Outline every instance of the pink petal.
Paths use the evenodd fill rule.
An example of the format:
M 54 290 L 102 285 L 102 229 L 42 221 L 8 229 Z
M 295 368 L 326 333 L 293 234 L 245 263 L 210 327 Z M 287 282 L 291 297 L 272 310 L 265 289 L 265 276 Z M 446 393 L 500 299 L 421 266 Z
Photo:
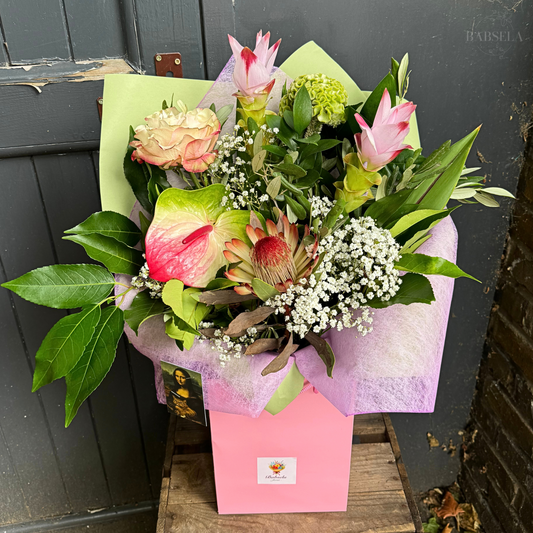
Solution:
M 228 39 L 234 55 L 236 60 L 239 57 L 243 47 L 235 38 L 228 34 Z
M 262 32 L 261 30 L 257 35 L 256 42 L 256 46 L 254 50 L 254 53 L 262 64 L 266 65 L 268 57 L 268 51 L 270 36 L 270 32 L 267 32 L 264 37 L 261 36 Z
M 388 121 L 389 115 L 391 111 L 391 98 L 387 88 L 385 88 L 379 105 L 374 119 L 373 126 L 385 124 L 390 123 Z
M 182 164 L 185 170 L 189 172 L 198 173 L 206 171 L 216 158 L 216 153 L 207 153 L 199 158 L 193 160 L 189 160 L 183 159 Z
M 256 55 L 248 48 L 243 48 L 240 55 L 236 58 L 236 62 L 234 70 L 233 79 L 235 84 L 241 93 L 246 96 L 251 96 L 254 88 L 266 85 L 270 82 L 270 77 L 266 70 L 264 65 L 260 63 Z
M 374 139 L 377 153 L 389 151 L 396 149 L 403 141 L 409 131 L 409 122 L 402 122 L 397 124 L 390 124 L 374 127 L 372 128 L 372 132 Z
M 411 102 L 407 102 L 393 108 L 389 117 L 389 123 L 393 123 L 404 122 L 409 121 L 410 117 L 415 110 L 417 106 Z
M 271 72 L 273 67 L 281 41 L 281 39 L 280 39 L 269 49 L 267 57 L 266 68 L 267 72 Z

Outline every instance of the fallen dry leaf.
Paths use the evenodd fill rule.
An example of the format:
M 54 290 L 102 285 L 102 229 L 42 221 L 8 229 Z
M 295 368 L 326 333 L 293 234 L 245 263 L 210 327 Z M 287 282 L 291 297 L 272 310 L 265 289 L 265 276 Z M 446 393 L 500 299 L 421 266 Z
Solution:
M 293 344 L 293 334 L 291 333 L 290 337 L 286 345 L 283 349 L 281 353 L 266 366 L 261 373 L 263 377 L 271 373 L 277 372 L 284 368 L 287 364 L 290 356 L 293 353 L 298 349 L 299 345 Z
M 277 350 L 280 344 L 281 338 L 259 338 L 255 342 L 248 346 L 245 352 L 245 355 L 253 355 L 265 352 L 266 351 Z
M 457 516 L 458 525 L 464 530 L 469 531 L 473 533 L 479 533 L 481 526 L 478 515 L 473 505 L 468 503 L 464 503 L 459 505 L 463 512 L 461 516 Z
M 442 506 L 436 513 L 439 518 L 444 519 L 448 517 L 457 517 L 457 515 L 464 512 L 459 505 L 452 494 L 449 491 L 445 494 Z
M 241 336 L 248 328 L 252 327 L 266 319 L 273 313 L 275 312 L 275 308 L 266 306 L 262 306 L 253 311 L 240 313 L 228 326 L 223 334 L 233 337 Z
M 452 525 L 448 524 L 447 523 L 445 527 L 442 531 L 442 533 L 451 533 L 453 529 Z
M 249 295 L 241 295 L 237 294 L 234 290 L 220 290 L 216 291 L 206 291 L 198 295 L 198 301 L 207 305 L 215 305 L 224 304 L 239 303 L 245 301 L 257 299 L 257 296 L 251 294 Z
M 428 432 L 426 435 L 427 437 L 428 443 L 431 448 L 438 447 L 439 447 L 440 443 L 439 443 L 438 439 L 435 438 L 432 433 Z

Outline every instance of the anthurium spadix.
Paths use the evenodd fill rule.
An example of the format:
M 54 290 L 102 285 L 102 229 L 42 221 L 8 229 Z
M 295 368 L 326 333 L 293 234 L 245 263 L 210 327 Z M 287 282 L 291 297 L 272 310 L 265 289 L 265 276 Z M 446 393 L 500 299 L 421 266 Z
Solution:
M 146 236 L 146 256 L 151 278 L 164 283 L 172 279 L 181 280 L 184 284 L 193 287 L 204 287 L 213 279 L 220 268 L 227 263 L 224 255 L 225 243 L 235 238 L 249 242 L 246 235 L 246 226 L 250 221 L 250 211 L 238 210 L 227 211 L 221 204 L 226 191 L 223 184 L 214 184 L 205 188 L 197 190 L 167 189 L 160 196 L 156 205 L 154 217 Z

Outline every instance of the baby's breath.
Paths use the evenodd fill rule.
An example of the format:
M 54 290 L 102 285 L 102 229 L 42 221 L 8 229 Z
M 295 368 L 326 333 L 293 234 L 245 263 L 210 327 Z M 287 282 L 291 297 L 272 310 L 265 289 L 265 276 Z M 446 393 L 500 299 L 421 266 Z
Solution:
M 286 329 L 303 337 L 310 331 L 320 334 L 327 329 L 334 328 L 340 331 L 344 328 L 356 328 L 361 335 L 365 335 L 372 330 L 372 322 L 371 309 L 366 305 L 373 297 L 387 302 L 399 289 L 401 282 L 398 271 L 394 269 L 394 264 L 400 257 L 399 252 L 400 248 L 388 230 L 377 227 L 371 217 L 350 220 L 346 225 L 321 241 L 318 252 L 324 254 L 322 263 L 310 278 L 288 288 L 287 292 L 269 300 L 266 304 L 276 308 L 276 313 L 285 315 Z M 285 312 L 288 307 L 291 313 Z

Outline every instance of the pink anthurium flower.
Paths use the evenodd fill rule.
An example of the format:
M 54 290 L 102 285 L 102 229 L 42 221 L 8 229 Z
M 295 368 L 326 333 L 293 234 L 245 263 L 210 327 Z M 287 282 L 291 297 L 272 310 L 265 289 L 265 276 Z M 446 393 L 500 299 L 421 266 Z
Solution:
M 249 242 L 246 235 L 246 227 L 250 220 L 250 212 L 243 210 L 228 211 L 222 205 L 222 199 L 227 192 L 223 184 L 214 184 L 208 187 L 197 190 L 185 190 L 174 188 L 167 189 L 160 196 L 156 205 L 154 217 L 145 239 L 146 257 L 151 278 L 164 283 L 175 278 L 192 287 L 204 287 L 215 277 L 216 273 L 226 262 L 223 252 L 227 241 L 233 239 L 241 239 Z
M 409 119 L 417 106 L 408 101 L 391 109 L 391 100 L 388 90 L 385 89 L 376 113 L 372 127 L 369 126 L 360 114 L 356 113 L 355 118 L 363 132 L 355 134 L 358 156 L 362 166 L 366 170 L 374 172 L 382 168 L 396 157 L 403 150 L 412 146 L 402 144 L 409 131 Z
M 228 35 L 229 42 L 235 59 L 235 65 L 233 75 L 233 80 L 238 91 L 235 95 L 239 100 L 243 108 L 245 118 L 250 115 L 259 124 L 264 122 L 266 104 L 275 82 L 271 77 L 271 73 L 281 40 L 281 38 L 269 49 L 270 31 L 263 36 L 260 30 L 256 38 L 256 46 L 253 52 L 250 48 L 244 47 L 232 36 Z

